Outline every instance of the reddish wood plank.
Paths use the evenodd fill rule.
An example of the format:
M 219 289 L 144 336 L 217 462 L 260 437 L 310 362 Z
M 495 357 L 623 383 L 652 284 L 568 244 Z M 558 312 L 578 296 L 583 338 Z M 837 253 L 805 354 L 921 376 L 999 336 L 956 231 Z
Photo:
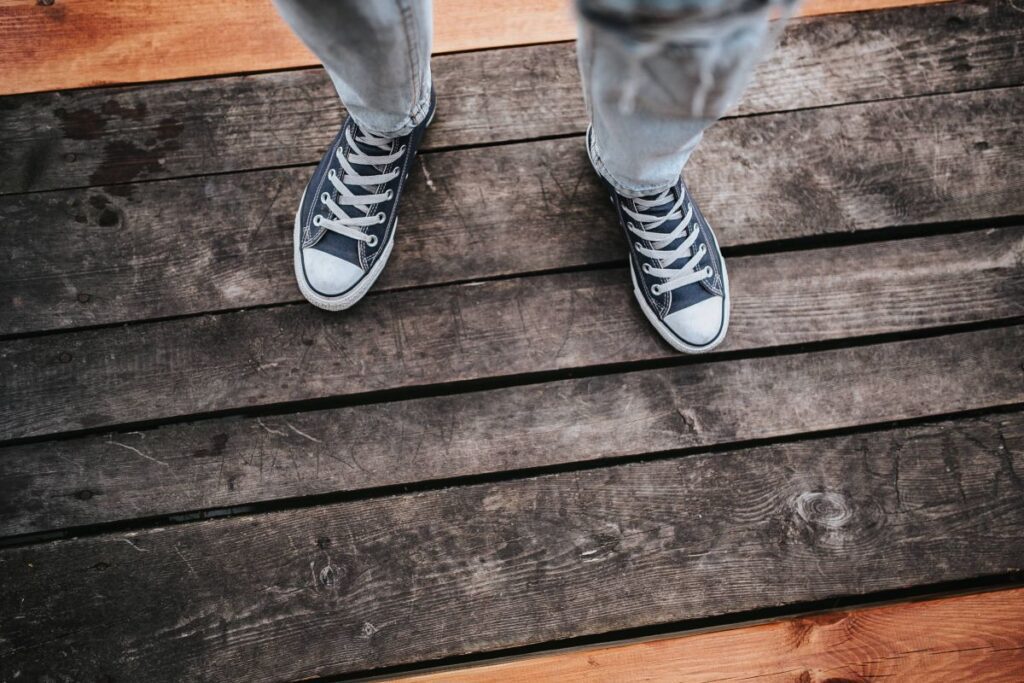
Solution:
M 642 680 L 646 683 L 753 682 L 787 682 L 816 683 L 889 679 L 907 682 L 960 681 L 1009 683 L 1024 680 L 1024 588 L 879 607 L 822 613 L 740 628 L 608 646 L 583 648 L 546 655 L 391 679 L 395 683 L 532 683 L 543 680 L 564 683 L 614 683 Z

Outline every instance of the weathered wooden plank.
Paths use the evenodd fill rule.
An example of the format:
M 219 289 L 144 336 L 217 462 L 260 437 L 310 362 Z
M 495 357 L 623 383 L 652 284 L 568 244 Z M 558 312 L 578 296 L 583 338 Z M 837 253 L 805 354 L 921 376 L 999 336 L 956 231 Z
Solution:
M 596 377 L 479 392 L 259 418 L 222 418 L 129 433 L 114 433 L 0 449 L 0 535 L 22 534 L 82 525 L 250 503 L 673 450 L 703 447 L 1008 405 L 1024 401 L 1020 370 L 1022 341 L 1020 330 L 970 334 L 895 344 Z
M 962 680 L 981 681 L 1016 681 L 1024 677 L 1024 590 L 1016 589 L 876 607 L 822 613 L 741 628 L 640 641 L 630 644 L 586 648 L 393 679 L 392 683 L 530 683 L 547 679 L 568 683 L 615 683 L 639 678 L 648 683 L 686 683 L 702 681 L 801 681 L 894 679 L 908 681 Z
M 335 105 L 332 85 L 321 69 L 131 87 L 38 94 L 0 99 L 0 194 L 309 163 L 317 161 L 343 114 Z M 982 0 L 802 19 L 792 22 L 745 94 L 738 111 L 748 114 L 1024 84 L 1024 64 L 1016 52 L 1024 18 L 1007 0 Z M 425 148 L 488 143 L 581 132 L 586 122 L 572 42 L 435 57 L 432 69 L 440 99 L 439 114 L 425 141 Z
M 691 163 L 690 184 L 726 246 L 905 225 L 1024 214 L 1024 151 L 1016 122 L 1024 118 L 1024 88 L 909 99 L 728 120 L 713 129 Z M 7 266 L 0 275 L 0 333 L 14 333 L 175 315 L 300 300 L 293 278 L 291 240 L 294 207 L 309 169 L 289 169 L 0 198 L 0 253 Z M 611 262 L 624 256 L 620 233 L 578 138 L 423 155 L 404 202 L 397 246 L 378 290 Z
M 857 435 L 364 500 L 311 508 L 56 542 L 0 551 L 0 678 L 53 676 L 81 680 L 291 680 L 678 621 L 1024 570 L 1024 493 L 1018 473 L 1024 466 L 1024 420 L 1019 413 Z
M 651 329 L 634 302 L 628 275 L 618 268 L 387 293 L 339 316 L 303 304 L 0 342 L 0 375 L 5 378 L 0 436 L 13 438 L 309 399 L 676 356 Z M 734 304 L 726 350 L 750 349 L 1017 317 L 1024 314 L 1024 230 L 1007 229 L 733 259 L 730 269 Z
M 0 95 L 115 83 L 138 82 L 284 68 L 315 64 L 315 59 L 279 18 L 270 3 L 252 0 L 221 4 L 184 0 L 171 6 L 140 0 L 111 3 L 101 0 L 26 3 L 19 0 L 1 0 L 0 5 L 0 61 L 8 67 L 0 74 Z M 434 52 L 447 52 L 567 40 L 575 38 L 575 27 L 568 4 L 562 0 L 532 0 L 492 7 L 472 0 L 435 0 Z M 807 0 L 798 13 L 808 15 L 858 11 L 927 3 L 934 0 Z M 47 50 L 50 45 L 61 45 L 60 52 Z

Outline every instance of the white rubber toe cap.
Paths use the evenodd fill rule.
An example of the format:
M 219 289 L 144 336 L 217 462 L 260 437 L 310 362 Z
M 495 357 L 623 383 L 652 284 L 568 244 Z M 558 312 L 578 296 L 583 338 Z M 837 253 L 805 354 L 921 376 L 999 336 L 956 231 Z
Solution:
M 306 279 L 311 287 L 321 294 L 328 296 L 336 296 L 344 293 L 353 287 L 363 275 L 364 271 L 356 265 L 318 249 L 309 248 L 301 250 Z
M 715 296 L 670 314 L 664 318 L 664 323 L 671 331 L 688 344 L 700 346 L 710 343 L 718 336 L 723 324 L 723 297 Z

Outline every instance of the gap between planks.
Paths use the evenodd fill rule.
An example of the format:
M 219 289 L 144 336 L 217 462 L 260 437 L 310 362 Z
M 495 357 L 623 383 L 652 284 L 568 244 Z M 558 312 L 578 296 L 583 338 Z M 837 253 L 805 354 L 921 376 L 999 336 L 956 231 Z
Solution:
M 13 0 L 0 0 L 0 62 L 6 65 L 0 73 L 0 95 L 117 83 L 142 82 L 315 65 L 315 59 L 292 33 L 266 0 L 240 0 L 225 3 L 185 0 L 174 3 L 135 0 L 113 3 L 102 0 L 58 0 L 48 4 Z M 476 0 L 435 0 L 434 51 L 440 53 L 575 39 L 575 27 L 567 0 L 533 0 L 511 3 L 481 3 Z M 866 10 L 925 3 L 929 0 L 807 0 L 799 12 L 808 15 Z
M 653 683 L 792 681 L 822 683 L 827 681 L 891 679 L 906 681 L 969 680 L 973 682 L 1008 682 L 1024 680 L 1024 588 L 857 609 L 817 613 L 750 626 L 563 651 L 473 666 L 384 679 L 393 683 L 531 683 L 535 681 L 558 681 L 562 683 L 616 683 L 637 680 Z

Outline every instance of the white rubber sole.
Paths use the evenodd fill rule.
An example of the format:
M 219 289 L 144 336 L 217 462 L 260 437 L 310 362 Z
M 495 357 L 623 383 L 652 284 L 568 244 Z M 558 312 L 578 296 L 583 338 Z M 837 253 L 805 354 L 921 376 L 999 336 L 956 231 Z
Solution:
M 721 330 L 716 337 L 705 345 L 698 346 L 690 345 L 683 341 L 664 324 L 656 315 L 647 303 L 639 288 L 633 268 L 629 267 L 630 273 L 634 288 L 634 294 L 643 313 L 662 338 L 676 350 L 684 353 L 695 354 L 706 353 L 712 350 L 723 341 L 728 330 L 731 306 L 728 277 L 725 262 L 721 261 L 724 298 L 724 318 Z
M 301 202 L 300 209 L 296 214 L 293 235 L 293 257 L 296 280 L 300 291 L 308 302 L 321 309 L 331 311 L 340 311 L 351 307 L 363 298 L 381 274 L 390 256 L 398 226 L 397 218 L 391 235 L 380 256 L 371 268 L 352 288 L 341 294 L 334 296 L 326 296 L 318 293 L 311 288 L 305 278 L 302 265 L 301 252 L 301 226 L 300 222 Z

